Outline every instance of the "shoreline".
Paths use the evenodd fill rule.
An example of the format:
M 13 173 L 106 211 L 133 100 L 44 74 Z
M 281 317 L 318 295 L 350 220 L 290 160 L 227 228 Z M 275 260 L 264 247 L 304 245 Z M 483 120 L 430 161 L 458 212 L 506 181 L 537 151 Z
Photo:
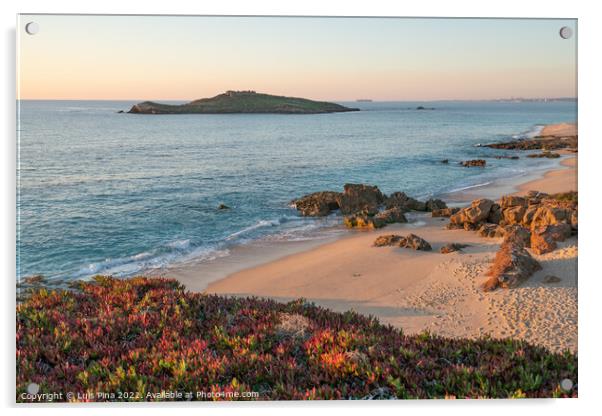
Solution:
M 401 328 L 409 335 L 427 330 L 438 335 L 456 338 L 477 338 L 482 336 L 519 338 L 554 351 L 577 350 L 577 240 L 574 236 L 559 245 L 559 249 L 544 255 L 533 255 L 544 267 L 518 288 L 485 293 L 479 287 L 502 239 L 480 237 L 474 232 L 444 229 L 447 219 L 431 218 L 429 213 L 412 213 L 411 223 L 390 225 L 382 229 L 369 231 L 349 230 L 328 240 L 278 244 L 278 249 L 247 246 L 230 255 L 225 267 L 213 269 L 208 279 L 207 273 L 215 264 L 191 264 L 161 273 L 180 280 L 189 290 L 229 296 L 260 296 L 282 301 L 302 298 L 339 312 L 350 310 L 375 316 L 382 322 Z M 563 156 L 554 168 L 517 178 L 510 184 L 498 181 L 456 196 L 458 203 L 488 196 L 497 198 L 507 194 L 523 194 L 532 189 L 551 193 L 577 190 L 577 157 L 564 151 Z M 390 247 L 376 248 L 371 245 L 377 236 L 395 233 L 406 234 L 412 232 L 432 243 L 433 252 L 422 252 Z M 450 242 L 470 245 L 461 252 L 440 255 L 439 248 Z M 551 275 L 559 277 L 560 282 L 544 284 L 544 279 Z

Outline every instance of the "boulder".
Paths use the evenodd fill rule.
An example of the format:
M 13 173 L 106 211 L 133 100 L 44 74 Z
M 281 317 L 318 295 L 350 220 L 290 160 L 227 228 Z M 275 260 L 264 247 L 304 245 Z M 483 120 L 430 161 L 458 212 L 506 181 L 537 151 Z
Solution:
M 527 201 L 524 197 L 516 196 L 509 195 L 507 196 L 503 196 L 500 201 L 500 205 L 502 209 L 518 206 L 528 206 Z
M 399 235 L 391 234 L 389 235 L 384 235 L 377 237 L 373 244 L 375 247 L 394 246 L 399 246 L 400 241 L 405 237 L 403 237 Z
M 520 224 L 522 221 L 527 208 L 526 209 L 526 205 L 516 205 L 518 206 L 513 206 L 503 209 L 503 215 L 502 215 L 505 225 Z
M 529 277 L 535 272 L 541 269 L 541 265 L 532 257 L 522 245 L 513 240 L 509 240 L 502 243 L 499 250 L 496 254 L 494 261 L 487 274 L 490 278 L 482 285 L 483 290 L 490 291 L 498 287 L 507 288 L 513 288 L 517 286 Z
M 496 203 L 495 202 L 492 206 L 490 211 L 487 217 L 486 221 L 490 223 L 499 224 L 502 218 L 502 210 L 500 206 Z
M 410 197 L 403 192 L 395 192 L 385 199 L 384 204 L 387 209 L 389 208 L 398 207 L 404 210 L 409 211 L 407 210 L 426 211 L 426 203 L 417 200 L 417 199 Z
M 570 220 L 570 224 L 572 229 L 576 231 L 578 230 L 578 213 L 577 209 L 571 211 Z
M 478 199 L 472 201 L 471 206 L 461 211 L 450 218 L 450 221 L 456 215 L 464 214 L 460 217 L 466 220 L 461 222 L 468 222 L 472 224 L 476 224 L 485 221 L 489 215 L 490 211 L 494 204 L 494 201 L 487 199 Z
M 387 209 L 379 213 L 374 216 L 375 219 L 384 221 L 386 224 L 397 223 L 404 223 L 408 222 L 406 218 L 402 209 L 398 207 L 392 207 L 394 208 Z
M 464 248 L 469 246 L 467 244 L 453 243 L 448 243 L 440 248 L 440 252 L 443 254 L 447 254 L 458 251 L 462 251 L 463 247 Z
M 427 241 L 420 237 L 414 234 L 409 234 L 401 240 L 399 244 L 400 247 L 411 248 L 415 250 L 429 251 L 433 250 L 431 246 Z
M 454 214 L 460 211 L 460 208 L 445 208 L 441 209 L 433 209 L 432 212 L 432 217 L 449 217 Z
M 339 192 L 327 191 L 317 192 L 306 195 L 298 199 L 291 201 L 291 204 L 304 216 L 311 216 L 316 217 L 328 215 L 331 211 L 339 209 L 339 205 L 338 201 L 341 195 Z
M 485 167 L 486 163 L 486 161 L 482 159 L 478 159 L 474 160 L 469 160 L 461 162 L 460 163 L 462 166 L 467 167 Z
M 508 243 L 511 241 L 518 244 L 522 245 L 524 247 L 530 247 L 531 233 L 527 228 L 517 225 L 512 225 L 504 227 L 504 242 Z
M 364 211 L 355 214 L 349 215 L 344 216 L 343 220 L 345 225 L 349 228 L 362 228 L 375 229 L 384 227 L 387 223 L 382 219 L 376 217 L 369 212 Z
M 490 238 L 498 238 L 503 237 L 505 233 L 504 228 L 496 224 L 484 223 L 478 230 L 478 234 L 483 237 Z
M 539 207 L 538 205 L 529 205 L 525 210 L 525 212 L 521 221 L 522 224 L 526 226 L 530 226 L 531 223 L 535 213 Z
M 545 152 L 534 154 L 530 154 L 526 156 L 529 158 L 559 158 L 560 156 L 560 154 L 552 152 L 547 151 L 543 151 Z
M 571 235 L 571 227 L 569 224 L 561 223 L 561 224 L 538 227 L 532 230 L 530 242 L 531 244 L 531 249 L 537 254 L 544 254 L 553 251 L 557 246 L 556 242 L 563 241 Z
M 542 205 L 536 210 L 534 214 L 530 225 L 532 229 L 544 226 L 551 225 L 555 225 L 566 222 L 570 221 L 570 217 L 567 219 L 567 210 L 563 208 L 560 208 L 546 205 Z
M 380 205 L 384 202 L 385 197 L 377 186 L 373 186 L 361 184 L 344 184 L 344 193 L 338 194 L 336 200 L 341 211 L 341 213 L 346 215 L 364 211 L 371 214 L 376 214 Z
M 425 203 L 425 210 L 431 212 L 435 210 L 446 209 L 447 207 L 446 203 L 442 200 L 440 199 L 436 199 L 430 198 L 432 199 L 428 199 Z

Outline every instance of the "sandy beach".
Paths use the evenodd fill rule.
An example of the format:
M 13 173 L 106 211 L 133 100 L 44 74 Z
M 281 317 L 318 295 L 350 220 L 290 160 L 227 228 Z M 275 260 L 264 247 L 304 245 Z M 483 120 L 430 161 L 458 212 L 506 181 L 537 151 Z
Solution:
M 408 224 L 396 224 L 374 231 L 351 230 L 335 240 L 297 248 L 275 259 L 230 273 L 227 277 L 209 283 L 204 292 L 227 295 L 268 297 L 284 301 L 303 298 L 336 311 L 354 310 L 360 313 L 374 315 L 384 322 L 403 329 L 407 333 L 418 333 L 426 330 L 441 336 L 473 338 L 486 335 L 495 338 L 519 338 L 554 351 L 577 350 L 577 237 L 571 237 L 552 252 L 542 255 L 531 254 L 543 267 L 518 288 L 485 292 L 479 287 L 486 279 L 485 275 L 502 239 L 480 237 L 476 232 L 444 229 L 448 218 L 431 218 L 430 213 L 411 213 Z M 534 190 L 550 193 L 577 190 L 577 159 L 573 154 L 565 153 L 560 163 L 562 167 L 547 172 L 540 178 L 523 183 L 512 184 L 514 193 L 521 194 Z M 433 251 L 425 252 L 396 247 L 374 247 L 373 242 L 379 235 L 414 233 L 427 240 L 433 247 Z M 203 270 L 190 268 L 174 273 L 191 290 L 200 289 L 198 279 Z M 470 245 L 462 251 L 442 255 L 438 249 L 449 242 Z M 546 127 L 543 135 L 571 133 L 565 124 Z M 557 276 L 560 280 L 555 283 L 543 283 L 546 276 Z M 507 183 L 497 196 L 507 193 Z

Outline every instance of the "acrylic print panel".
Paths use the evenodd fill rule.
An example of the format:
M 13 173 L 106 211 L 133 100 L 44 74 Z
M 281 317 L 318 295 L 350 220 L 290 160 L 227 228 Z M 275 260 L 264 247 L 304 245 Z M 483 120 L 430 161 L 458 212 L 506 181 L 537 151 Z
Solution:
M 18 141 L 16 402 L 462 398 L 577 397 L 577 103 L 576 86 L 577 20 L 566 19 L 498 19 L 21 15 L 18 24 Z

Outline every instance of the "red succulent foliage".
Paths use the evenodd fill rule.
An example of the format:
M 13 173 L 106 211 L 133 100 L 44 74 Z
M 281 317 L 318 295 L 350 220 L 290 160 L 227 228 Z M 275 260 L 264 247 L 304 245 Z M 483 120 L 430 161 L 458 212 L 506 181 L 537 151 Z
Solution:
M 231 298 L 188 292 L 176 280 L 140 278 L 124 280 L 98 276 L 94 281 L 80 284 L 78 290 L 56 290 L 36 289 L 17 309 L 17 401 L 39 400 L 26 394 L 29 383 L 39 384 L 39 393 L 70 392 L 75 394 L 58 400 L 120 401 L 241 399 L 270 400 L 388 398 L 568 397 L 577 395 L 577 357 L 569 353 L 557 354 L 516 340 L 455 340 L 428 335 L 406 336 L 398 329 L 380 324 L 376 319 L 350 312 L 336 313 L 299 300 L 285 304 L 258 298 Z M 576 383 L 570 392 L 562 391 L 560 383 L 565 378 Z M 294 317 L 284 331 L 280 322 L 288 316 Z M 187 396 L 172 396 L 168 392 L 191 393 Z

